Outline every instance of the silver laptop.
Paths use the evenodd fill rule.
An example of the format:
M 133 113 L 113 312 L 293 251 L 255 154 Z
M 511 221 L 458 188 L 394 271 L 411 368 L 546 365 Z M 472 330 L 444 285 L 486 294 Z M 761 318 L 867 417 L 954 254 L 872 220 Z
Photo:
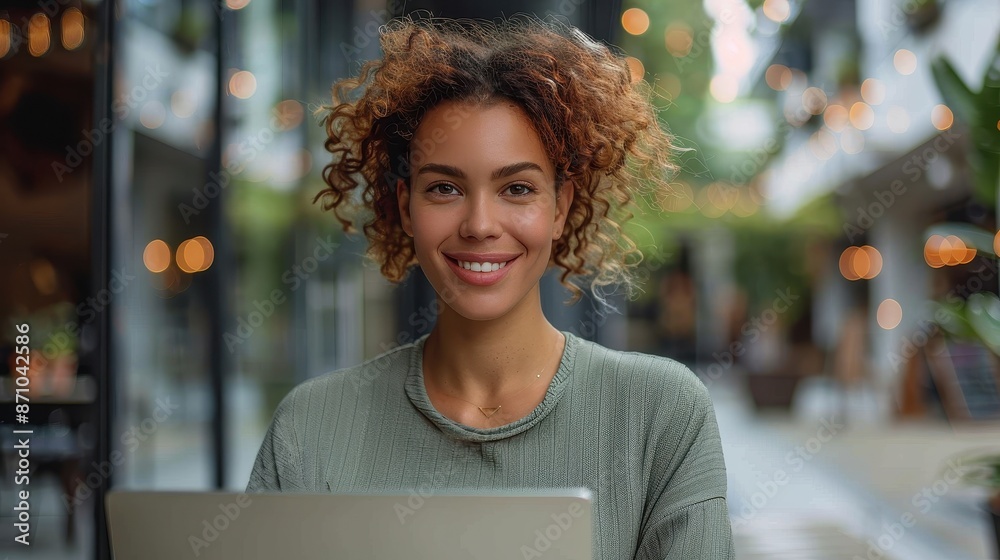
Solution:
M 592 560 L 592 494 L 587 488 L 504 491 L 494 490 L 477 494 L 443 491 L 384 494 L 325 494 L 110 491 L 106 498 L 108 527 L 115 560 L 173 560 L 193 558 L 204 560 L 410 559 L 415 560 L 466 559 L 470 560 L 555 559 Z

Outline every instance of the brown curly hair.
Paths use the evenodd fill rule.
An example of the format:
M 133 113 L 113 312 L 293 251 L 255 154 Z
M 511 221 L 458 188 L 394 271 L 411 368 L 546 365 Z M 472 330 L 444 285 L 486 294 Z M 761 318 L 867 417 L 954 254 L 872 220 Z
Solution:
M 416 262 L 414 244 L 402 229 L 395 187 L 398 178 L 408 182 L 410 142 L 425 112 L 446 99 L 486 104 L 501 100 L 512 100 L 528 114 L 556 171 L 556 193 L 569 180 L 575 191 L 562 236 L 554 242 L 551 263 L 563 269 L 560 279 L 578 301 L 583 293 L 570 277 L 590 277 L 590 291 L 600 302 L 605 300 L 597 293 L 602 286 L 623 285 L 631 297 L 635 282 L 630 270 L 642 260 L 642 253 L 623 231 L 623 224 L 634 216 L 636 197 L 646 195 L 661 199 L 674 171 L 671 137 L 661 128 L 645 81 L 633 83 L 625 60 L 572 26 L 554 20 L 520 15 L 495 22 L 412 17 L 396 18 L 379 29 L 383 58 L 364 63 L 358 75 L 334 83 L 332 105 L 324 107 L 325 147 L 334 157 L 322 172 L 326 187 L 312 201 L 323 199 L 323 210 L 332 210 L 348 234 L 354 232 L 359 221 L 369 242 L 368 255 L 380 264 L 381 273 L 392 282 L 401 282 Z

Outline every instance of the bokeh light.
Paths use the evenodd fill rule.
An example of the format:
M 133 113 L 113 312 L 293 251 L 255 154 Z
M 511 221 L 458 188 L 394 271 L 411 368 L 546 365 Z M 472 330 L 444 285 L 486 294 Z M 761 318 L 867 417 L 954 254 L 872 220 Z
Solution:
M 902 310 L 900 304 L 894 299 L 888 298 L 880 303 L 877 310 L 877 321 L 880 327 L 886 330 L 890 330 L 899 325 L 902 319 Z
M 854 246 L 847 247 L 842 253 L 839 262 L 840 271 L 843 277 L 852 281 L 862 279 L 869 280 L 874 278 L 881 272 L 883 265 L 883 260 L 879 251 L 871 245 L 865 245 L 860 247 Z
M 61 21 L 61 42 L 64 49 L 69 50 L 75 50 L 83 43 L 85 30 L 84 17 L 81 11 L 75 7 L 69 7 L 63 14 Z
M 917 60 L 916 56 L 913 52 L 906 49 L 898 49 L 893 56 L 893 63 L 896 70 L 903 75 L 910 75 L 916 70 L 917 64 Z
M 845 129 L 849 122 L 849 115 L 848 111 L 843 105 L 835 104 L 829 104 L 824 113 L 824 124 L 830 129 L 835 132 L 841 132 Z
M 682 181 L 671 183 L 671 191 L 661 196 L 659 200 L 659 205 L 662 210 L 669 212 L 681 212 L 686 210 L 690 207 L 694 200 L 694 193 L 690 185 Z
M 275 109 L 275 115 L 279 122 L 282 130 L 290 130 L 295 128 L 303 122 L 304 118 L 304 110 L 302 105 L 299 101 L 292 99 L 286 99 L 276 104 Z
M 825 111 L 827 104 L 827 95 L 822 89 L 813 86 L 808 88 L 803 92 L 802 99 L 803 108 L 812 115 L 819 115 Z
M 880 80 L 872 78 L 868 78 L 861 84 L 861 94 L 864 101 L 871 105 L 879 105 L 885 100 L 885 87 Z
M 777 23 L 783 23 L 790 17 L 790 6 L 788 0 L 765 0 L 762 6 L 762 11 L 766 17 Z
M 863 102 L 856 102 L 851 107 L 849 114 L 849 118 L 852 125 L 859 130 L 868 130 L 874 123 L 874 112 L 870 106 Z
M 854 257 L 859 248 L 855 246 L 850 246 L 843 251 L 839 260 L 839 268 L 840 272 L 845 279 L 852 281 L 859 280 L 860 276 L 854 271 Z
M 29 52 L 32 56 L 39 57 L 43 55 L 49 50 L 51 42 L 49 17 L 42 13 L 36 13 L 30 19 L 28 23 L 28 48 Z
M 171 260 L 171 256 L 170 247 L 162 240 L 156 239 L 149 242 L 145 248 L 143 254 L 143 262 L 147 269 L 154 273 L 161 273 L 169 267 Z
M 214 248 L 207 238 L 199 236 L 194 238 L 186 240 L 179 245 L 176 255 L 176 261 L 179 268 L 186 273 L 191 273 L 200 272 L 208 269 L 214 260 Z
M 0 17 L 0 58 L 5 57 L 10 50 L 11 44 L 11 23 L 6 19 Z M 999 122 L 997 126 L 1000 126 Z
M 954 119 L 952 111 L 946 105 L 938 104 L 932 108 L 931 115 L 931 120 L 934 127 L 939 130 L 948 130 L 953 124 Z
M 693 45 L 693 32 L 690 26 L 683 22 L 673 22 L 665 29 L 665 46 L 672 56 L 677 57 L 683 57 L 688 55 Z
M 166 115 L 166 109 L 162 103 L 156 100 L 152 100 L 145 104 L 140 111 L 139 119 L 141 124 L 147 128 L 151 129 L 155 129 L 159 127 L 164 123 Z
M 779 64 L 772 64 L 765 72 L 765 80 L 769 87 L 777 91 L 784 91 L 791 85 L 793 77 L 791 70 L 786 66 Z
M 728 74 L 720 74 L 713 77 L 710 83 L 710 92 L 713 98 L 722 103 L 729 103 L 735 100 L 738 94 L 739 86 L 737 79 L 733 76 Z
M 632 83 L 636 83 L 642 80 L 645 75 L 645 69 L 642 61 L 635 57 L 629 56 L 626 59 Z
M 255 93 L 257 85 L 255 76 L 250 71 L 242 70 L 234 73 L 229 80 L 229 92 L 234 96 L 241 99 L 247 99 Z
M 648 15 L 644 10 L 637 8 L 631 8 L 624 11 L 621 17 L 621 22 L 625 31 L 633 35 L 640 35 L 646 32 L 650 25 L 650 20 Z
M 924 252 L 925 263 L 934 268 L 942 268 L 945 264 L 941 258 L 939 252 L 944 241 L 943 237 L 935 234 L 929 237 L 925 243 Z

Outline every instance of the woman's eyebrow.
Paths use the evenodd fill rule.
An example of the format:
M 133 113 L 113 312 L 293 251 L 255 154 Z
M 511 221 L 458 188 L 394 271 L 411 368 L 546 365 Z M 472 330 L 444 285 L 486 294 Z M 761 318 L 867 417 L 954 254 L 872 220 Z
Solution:
M 545 173 L 541 166 L 533 162 L 525 161 L 504 166 L 494 171 L 491 175 L 491 179 L 495 180 L 528 170 L 532 170 Z M 449 165 L 433 163 L 427 163 L 419 168 L 417 175 L 428 173 L 436 173 L 463 179 L 467 178 L 466 174 L 460 169 Z

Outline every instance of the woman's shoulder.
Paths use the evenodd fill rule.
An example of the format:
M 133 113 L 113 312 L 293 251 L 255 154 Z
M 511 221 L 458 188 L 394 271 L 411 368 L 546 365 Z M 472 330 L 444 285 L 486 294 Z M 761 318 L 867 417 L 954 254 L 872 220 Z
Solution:
M 612 349 L 595 342 L 580 338 L 576 359 L 576 368 L 582 371 L 590 382 L 606 388 L 610 377 L 619 398 L 631 400 L 641 398 L 648 401 L 668 399 L 672 401 L 679 399 L 703 406 L 709 402 L 708 390 L 699 377 L 684 363 L 669 357 L 634 351 Z

